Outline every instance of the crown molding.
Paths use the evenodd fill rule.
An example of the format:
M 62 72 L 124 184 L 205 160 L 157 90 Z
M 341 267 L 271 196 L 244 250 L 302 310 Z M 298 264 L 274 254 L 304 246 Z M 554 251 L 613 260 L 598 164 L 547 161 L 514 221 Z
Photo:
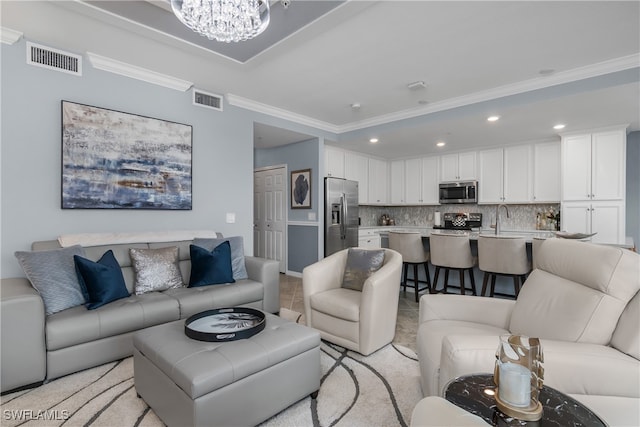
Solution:
M 322 121 L 303 115 L 255 101 L 250 99 L 229 93 L 224 96 L 226 97 L 228 104 L 238 107 L 261 113 L 287 120 L 300 124 L 309 126 L 332 133 L 337 133 L 340 127 L 330 123 Z
M 21 32 L 4 27 L 0 27 L 0 42 L 11 45 L 17 42 L 24 34 Z
M 93 53 L 87 51 L 87 55 L 94 68 L 147 82 L 179 91 L 186 91 L 193 86 L 193 82 L 188 81 L 177 78 L 123 62 Z
M 550 76 L 540 77 L 512 84 L 505 85 L 463 96 L 432 103 L 424 107 L 396 112 L 338 126 L 338 133 L 353 131 L 428 114 L 500 98 L 524 93 L 558 85 L 570 83 L 576 81 L 640 67 L 640 53 L 618 58 L 554 74 Z
M 400 111 L 342 125 L 336 125 L 309 117 L 232 94 L 227 95 L 228 102 L 232 105 L 310 126 L 338 134 L 349 132 L 438 112 L 509 96 L 537 90 L 634 68 L 640 67 L 640 54 L 634 54 L 558 73 L 549 76 L 540 77 L 512 84 L 505 85 L 463 96 L 432 103 L 427 106 Z

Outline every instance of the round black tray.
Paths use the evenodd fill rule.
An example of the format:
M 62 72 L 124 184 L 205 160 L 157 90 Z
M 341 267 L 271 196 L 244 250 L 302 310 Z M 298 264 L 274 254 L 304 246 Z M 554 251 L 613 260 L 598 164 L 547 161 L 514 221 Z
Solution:
M 186 319 L 185 324 L 185 334 L 190 338 L 201 341 L 218 342 L 232 341 L 248 338 L 258 333 L 264 329 L 266 322 L 264 313 L 256 309 L 243 307 L 238 307 L 234 308 L 224 308 L 209 310 L 193 315 Z

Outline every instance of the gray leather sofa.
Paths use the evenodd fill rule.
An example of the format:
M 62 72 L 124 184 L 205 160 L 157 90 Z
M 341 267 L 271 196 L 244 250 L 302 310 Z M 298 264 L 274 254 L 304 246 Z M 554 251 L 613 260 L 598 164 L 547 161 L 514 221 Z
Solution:
M 158 248 L 172 246 L 179 246 L 179 264 L 184 283 L 188 283 L 191 269 L 189 241 L 134 243 L 84 247 L 86 258 L 96 261 L 108 250 L 112 250 L 120 266 L 130 295 L 90 311 L 83 305 L 74 307 L 49 315 L 45 315 L 43 300 L 26 278 L 8 278 L 1 281 L 0 311 L 1 319 L 1 392 L 28 386 L 133 355 L 132 336 L 137 330 L 164 323 L 186 318 L 198 312 L 215 308 L 235 306 L 248 306 L 272 313 L 279 312 L 279 265 L 277 261 L 245 256 L 245 263 L 248 279 L 237 280 L 234 284 L 172 289 L 161 292 L 152 292 L 139 295 L 134 294 L 135 274 L 129 254 L 129 248 Z M 61 248 L 57 240 L 32 243 L 33 251 Z

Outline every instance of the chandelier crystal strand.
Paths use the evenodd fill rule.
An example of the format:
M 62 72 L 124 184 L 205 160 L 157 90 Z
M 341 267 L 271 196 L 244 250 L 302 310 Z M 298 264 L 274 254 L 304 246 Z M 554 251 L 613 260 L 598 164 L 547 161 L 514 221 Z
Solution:
M 269 23 L 269 0 L 171 0 L 172 9 L 180 21 L 194 31 L 212 40 L 223 42 L 236 42 L 251 39 L 264 31 Z

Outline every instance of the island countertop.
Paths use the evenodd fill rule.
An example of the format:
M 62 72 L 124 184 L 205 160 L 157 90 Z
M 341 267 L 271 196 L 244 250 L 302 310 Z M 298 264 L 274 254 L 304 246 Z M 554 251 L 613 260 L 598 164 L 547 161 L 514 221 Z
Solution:
M 470 240 L 477 240 L 480 235 L 496 236 L 495 230 L 490 228 L 474 229 L 470 231 L 464 230 L 435 229 L 431 227 L 417 226 L 365 226 L 359 228 L 364 231 L 376 232 L 382 236 L 387 236 L 389 231 L 412 232 L 419 232 L 423 237 L 427 238 L 432 234 L 456 235 L 465 234 L 469 236 Z M 498 235 L 499 237 L 512 238 L 523 237 L 529 244 L 535 239 L 557 238 L 555 231 L 545 230 L 502 230 Z M 628 249 L 634 248 L 634 243 L 632 237 L 627 237 L 623 244 L 612 244 L 610 245 Z

